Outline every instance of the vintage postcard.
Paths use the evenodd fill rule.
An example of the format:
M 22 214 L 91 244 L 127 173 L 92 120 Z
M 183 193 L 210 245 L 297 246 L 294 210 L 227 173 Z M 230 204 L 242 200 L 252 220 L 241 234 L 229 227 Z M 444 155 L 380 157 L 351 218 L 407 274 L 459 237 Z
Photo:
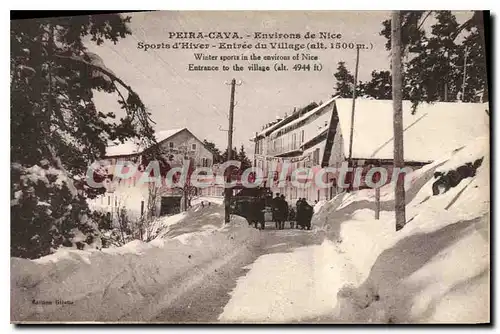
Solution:
M 398 324 L 490 324 L 490 113 L 488 88 L 489 12 L 429 10 L 425 11 L 156 11 L 12 19 L 10 71 L 11 97 L 11 231 L 11 323 L 91 323 Z

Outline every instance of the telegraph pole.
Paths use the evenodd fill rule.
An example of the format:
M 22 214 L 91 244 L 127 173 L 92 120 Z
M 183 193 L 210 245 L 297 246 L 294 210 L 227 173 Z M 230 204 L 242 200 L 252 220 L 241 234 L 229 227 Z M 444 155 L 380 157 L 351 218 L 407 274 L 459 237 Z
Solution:
M 466 79 L 467 63 L 468 49 L 466 45 L 465 49 L 464 60 L 463 81 L 462 86 L 462 96 L 461 101 L 463 102 L 465 99 L 465 91 Z
M 399 11 L 392 11 L 391 27 L 392 81 L 393 115 L 394 147 L 394 169 L 400 171 L 404 166 L 403 126 L 402 103 L 402 69 L 401 36 L 401 20 Z M 397 173 L 398 177 L 396 181 L 395 192 L 395 207 L 396 231 L 402 229 L 406 223 L 405 214 L 405 200 L 404 175 Z
M 355 114 L 356 91 L 357 87 L 358 70 L 359 64 L 359 48 L 356 48 L 356 60 L 354 80 L 353 87 L 352 108 L 351 113 L 350 136 L 349 145 L 348 160 L 347 158 L 348 163 L 348 167 L 352 167 L 352 159 L 353 137 L 354 126 Z M 354 172 L 349 179 L 350 185 L 349 183 L 348 191 L 353 190 Z
M 227 161 L 230 161 L 232 158 L 232 144 L 233 130 L 234 108 L 234 98 L 235 92 L 236 80 L 233 78 L 231 82 L 230 107 L 229 105 L 229 121 L 228 136 Z M 225 206 L 225 222 L 227 225 L 230 221 L 230 202 L 232 195 L 232 188 L 226 187 L 225 190 L 225 196 L 224 200 Z M 231 181 L 231 172 L 227 172 L 226 179 L 228 183 Z
M 350 164 L 352 156 L 353 138 L 354 123 L 355 109 L 356 94 L 357 84 L 358 73 L 359 61 L 359 48 L 356 48 L 356 62 L 354 79 L 353 92 L 352 104 L 351 119 L 350 137 L 349 146 L 349 153 L 348 160 Z

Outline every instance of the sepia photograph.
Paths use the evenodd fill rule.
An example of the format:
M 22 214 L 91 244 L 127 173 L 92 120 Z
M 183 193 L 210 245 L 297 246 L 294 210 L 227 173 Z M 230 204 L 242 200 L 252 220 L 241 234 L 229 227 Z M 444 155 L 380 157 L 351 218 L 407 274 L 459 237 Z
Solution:
M 28 19 L 11 11 L 10 30 L 10 323 L 15 324 L 332 324 L 491 324 L 490 163 L 490 12 L 477 10 L 363 11 L 302 10 L 288 11 L 162 11 L 42 13 L 32 12 Z

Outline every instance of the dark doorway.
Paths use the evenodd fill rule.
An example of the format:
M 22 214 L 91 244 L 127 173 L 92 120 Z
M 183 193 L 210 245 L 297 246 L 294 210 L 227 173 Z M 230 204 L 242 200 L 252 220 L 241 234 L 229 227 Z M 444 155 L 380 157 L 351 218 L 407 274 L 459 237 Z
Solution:
M 169 196 L 167 197 L 162 197 L 161 200 L 160 216 L 177 214 L 181 212 L 180 211 L 181 197 L 177 196 Z

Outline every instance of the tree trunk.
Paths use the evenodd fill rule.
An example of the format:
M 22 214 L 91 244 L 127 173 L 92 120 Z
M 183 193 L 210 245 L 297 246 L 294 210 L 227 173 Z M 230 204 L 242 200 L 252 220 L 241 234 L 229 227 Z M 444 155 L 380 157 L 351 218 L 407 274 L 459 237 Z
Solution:
M 394 169 L 400 171 L 404 166 L 403 126 L 402 103 L 402 82 L 401 39 L 401 20 L 399 11 L 393 11 L 392 15 L 391 26 L 392 30 L 391 34 L 392 66 L 392 92 L 393 102 L 394 120 L 393 124 L 394 130 Z M 396 232 L 404 227 L 406 221 L 405 216 L 405 201 L 404 174 L 398 176 L 395 188 L 395 206 Z

